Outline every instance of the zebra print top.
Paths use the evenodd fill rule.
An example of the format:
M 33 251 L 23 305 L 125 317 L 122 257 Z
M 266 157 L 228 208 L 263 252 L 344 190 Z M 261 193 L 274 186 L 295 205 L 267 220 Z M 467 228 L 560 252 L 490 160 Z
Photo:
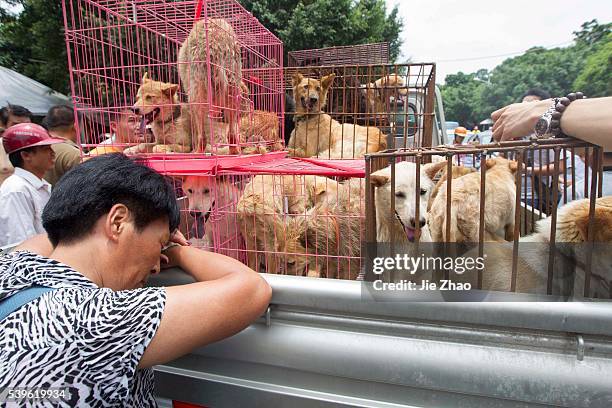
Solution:
M 0 300 L 34 284 L 55 288 L 17 310 L 0 322 L 0 390 L 5 387 L 35 387 L 39 388 L 68 387 L 71 398 L 63 403 L 39 401 L 36 406 L 147 407 L 156 405 L 153 395 L 153 369 L 137 370 L 137 364 L 160 324 L 167 294 L 163 288 L 147 288 L 114 292 L 107 288 L 99 288 L 85 277 L 65 264 L 24 251 L 9 253 L 0 258 Z

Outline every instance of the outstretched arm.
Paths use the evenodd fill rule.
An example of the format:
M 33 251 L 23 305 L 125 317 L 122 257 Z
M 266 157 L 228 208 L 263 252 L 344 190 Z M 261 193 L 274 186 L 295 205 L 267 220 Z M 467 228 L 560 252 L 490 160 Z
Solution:
M 571 103 L 561 117 L 561 130 L 566 134 L 603 147 L 607 150 L 612 150 L 612 97 L 597 98 L 577 100 Z M 507 106 L 494 112 L 491 116 L 495 123 L 493 127 L 493 139 L 500 141 L 517 139 L 531 134 L 537 121 L 551 105 L 551 100 L 526 103 L 518 103 Z

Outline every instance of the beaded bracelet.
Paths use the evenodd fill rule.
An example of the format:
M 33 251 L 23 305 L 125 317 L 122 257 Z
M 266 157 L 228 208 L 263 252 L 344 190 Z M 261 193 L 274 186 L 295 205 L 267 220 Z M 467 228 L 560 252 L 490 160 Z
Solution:
M 562 133 L 560 124 L 561 118 L 563 113 L 572 102 L 577 99 L 583 99 L 587 97 L 581 92 L 571 92 L 567 96 L 557 99 L 554 107 L 554 111 L 551 115 L 550 128 L 550 133 L 555 137 L 559 137 Z

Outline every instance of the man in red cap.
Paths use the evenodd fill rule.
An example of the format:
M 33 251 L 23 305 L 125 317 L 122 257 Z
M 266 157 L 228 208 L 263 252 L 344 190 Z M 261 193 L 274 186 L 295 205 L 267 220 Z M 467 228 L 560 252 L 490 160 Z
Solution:
M 30 123 L 22 123 L 9 128 L 3 133 L 2 143 L 11 163 L 15 168 L 14 174 L 5 180 L 0 187 L 0 247 L 11 247 L 32 236 L 45 232 L 42 225 L 41 217 L 43 209 L 50 197 L 51 185 L 43 179 L 45 172 L 53 167 L 55 156 L 50 144 L 63 143 L 63 139 L 52 138 L 44 128 L 38 125 Z

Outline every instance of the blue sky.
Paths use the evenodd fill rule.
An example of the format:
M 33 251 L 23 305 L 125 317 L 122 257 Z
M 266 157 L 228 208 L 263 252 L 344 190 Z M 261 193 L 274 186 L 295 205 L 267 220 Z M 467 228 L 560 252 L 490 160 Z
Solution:
M 437 82 L 442 83 L 445 76 L 459 71 L 474 72 L 480 68 L 491 69 L 513 54 L 520 54 L 533 46 L 557 46 L 570 45 L 573 37 L 572 32 L 578 30 L 583 22 L 596 18 L 601 22 L 612 22 L 612 0 L 585 0 L 581 1 L 569 0 L 512 0 L 508 1 L 486 0 L 468 0 L 460 1 L 438 0 L 386 0 L 389 10 L 394 4 L 399 4 L 399 11 L 404 21 L 402 54 L 403 58 L 411 57 L 414 62 L 437 62 Z

